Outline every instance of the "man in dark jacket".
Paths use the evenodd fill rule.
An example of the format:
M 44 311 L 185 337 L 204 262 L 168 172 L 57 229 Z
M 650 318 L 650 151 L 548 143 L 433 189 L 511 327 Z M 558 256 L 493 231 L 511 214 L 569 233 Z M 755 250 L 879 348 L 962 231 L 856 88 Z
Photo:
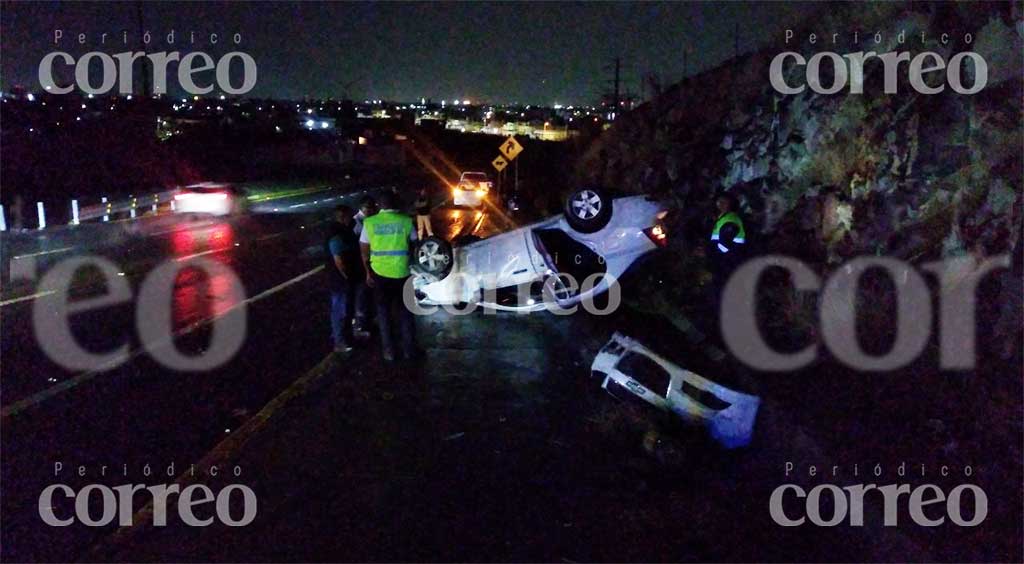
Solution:
M 430 213 L 431 212 L 429 192 L 426 187 L 419 189 L 417 198 L 415 202 L 416 222 L 417 237 L 420 241 L 429 236 L 433 236 Z
M 352 324 L 355 296 L 365 282 L 366 277 L 361 258 L 358 237 L 353 230 L 354 222 L 354 212 L 349 206 L 339 205 L 334 209 L 334 219 L 329 227 L 325 242 L 326 260 L 325 269 L 328 275 L 330 295 L 330 312 L 333 342 L 335 353 L 346 354 L 352 350 Z

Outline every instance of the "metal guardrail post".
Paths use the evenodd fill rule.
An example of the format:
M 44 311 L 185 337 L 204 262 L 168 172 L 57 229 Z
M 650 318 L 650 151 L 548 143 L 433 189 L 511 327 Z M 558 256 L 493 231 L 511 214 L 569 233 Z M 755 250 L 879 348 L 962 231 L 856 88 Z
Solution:
M 104 204 L 105 212 L 104 210 L 103 221 L 108 222 L 110 218 L 111 209 L 111 205 L 108 201 L 107 197 L 102 197 L 100 201 Z
M 136 216 L 136 210 L 137 198 L 133 197 L 131 198 L 130 213 L 130 218 L 134 219 Z
M 5 215 L 3 205 L 0 205 L 0 232 L 3 232 L 7 230 Z
M 80 221 L 79 220 L 79 208 L 78 201 L 74 198 L 71 203 L 72 203 L 72 225 L 79 225 Z
M 46 227 L 46 222 L 44 205 L 41 201 L 37 203 L 38 225 L 38 229 L 41 230 Z
M 158 212 L 159 198 L 159 194 L 154 194 L 154 198 L 152 206 L 152 211 L 154 214 Z

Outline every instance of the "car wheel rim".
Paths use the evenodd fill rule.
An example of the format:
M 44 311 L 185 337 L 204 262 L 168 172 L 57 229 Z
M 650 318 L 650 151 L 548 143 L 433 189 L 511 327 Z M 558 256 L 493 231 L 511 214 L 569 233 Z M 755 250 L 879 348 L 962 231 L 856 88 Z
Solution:
M 426 267 L 432 271 L 436 270 L 440 266 L 446 265 L 450 259 L 443 253 L 439 252 L 440 248 L 437 243 L 432 241 L 424 244 L 420 249 L 418 255 L 418 260 L 419 264 Z
M 588 190 L 584 190 L 576 194 L 572 201 L 572 205 L 575 215 L 581 219 L 586 220 L 593 219 L 600 213 L 602 206 L 601 198 L 594 191 Z

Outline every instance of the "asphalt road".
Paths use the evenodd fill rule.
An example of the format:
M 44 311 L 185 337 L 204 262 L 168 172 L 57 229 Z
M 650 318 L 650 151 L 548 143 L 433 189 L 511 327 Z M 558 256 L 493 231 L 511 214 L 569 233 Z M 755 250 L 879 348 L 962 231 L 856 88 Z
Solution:
M 338 382 L 275 425 L 270 439 L 250 446 L 240 461 L 264 505 L 259 525 L 235 531 L 188 529 L 128 548 L 117 560 L 406 560 L 556 560 L 784 560 L 925 559 L 944 550 L 937 540 L 886 529 L 783 530 L 771 523 L 764 508 L 771 489 L 788 480 L 783 471 L 785 462 L 863 461 L 859 450 L 842 457 L 844 438 L 822 442 L 829 432 L 857 433 L 870 402 L 839 422 L 813 382 L 796 378 L 768 380 L 753 446 L 731 454 L 712 447 L 700 433 L 682 434 L 645 414 L 624 416 L 588 377 L 589 359 L 614 330 L 624 330 L 683 366 L 722 382 L 734 368 L 708 360 L 662 317 L 622 308 L 608 317 L 501 314 L 418 318 L 419 343 L 427 350 L 426 364 L 411 371 L 382 366 L 373 342 L 337 369 Z M 65 561 L 91 557 L 86 550 L 109 536 L 114 526 L 50 528 L 39 519 L 38 494 L 48 485 L 65 482 L 77 491 L 87 484 L 166 483 L 197 461 L 330 352 L 326 297 L 318 272 L 302 278 L 320 265 L 321 223 L 337 199 L 314 195 L 271 203 L 232 221 L 155 219 L 80 237 L 60 236 L 15 249 L 4 240 L 4 259 L 33 254 L 40 277 L 66 258 L 90 252 L 114 261 L 134 289 L 162 262 L 199 257 L 230 267 L 245 287 L 247 329 L 241 350 L 226 364 L 206 373 L 168 370 L 140 349 L 133 301 L 71 317 L 72 332 L 89 350 L 100 351 L 128 342 L 131 357 L 113 369 L 91 373 L 63 369 L 45 356 L 32 329 L 32 311 L 55 296 L 33 297 L 33 286 L 22 280 L 6 284 L 0 311 L 3 359 L 0 369 L 0 465 L 3 556 L 6 561 Z M 189 272 L 174 286 L 172 327 L 182 329 L 238 305 L 241 297 L 226 293 L 222 282 Z M 444 237 L 486 236 L 514 227 L 516 222 L 494 209 L 456 209 L 442 203 L 433 212 L 434 232 Z M 175 339 L 175 346 L 194 355 L 208 346 L 208 326 Z M 103 290 L 87 272 L 73 286 L 76 297 Z M 623 280 L 623 296 L 640 294 L 653 278 L 638 284 Z M 845 390 L 822 389 L 831 397 L 848 396 L 855 383 L 840 381 Z M 23 263 L 12 269 L 20 276 L 31 270 Z
M 144 466 L 181 469 L 197 459 L 331 351 L 320 257 L 322 231 L 330 209 L 339 203 L 356 204 L 370 188 L 350 194 L 329 191 L 259 203 L 245 215 L 226 219 L 169 215 L 10 236 L 3 239 L 4 281 L 0 321 L 4 359 L 0 370 L 3 496 L 2 500 L 4 555 L 7 560 L 69 560 L 110 528 L 67 527 L 58 535 L 39 518 L 37 503 L 40 491 L 52 483 L 120 484 L 133 477 L 142 482 Z M 233 294 L 228 278 L 183 267 L 173 286 L 171 328 L 175 333 L 174 346 L 184 354 L 198 355 L 209 345 L 213 327 L 202 323 L 244 308 L 246 331 L 240 350 L 230 360 L 210 371 L 178 371 L 159 364 L 141 343 L 137 318 L 141 285 L 157 267 L 199 260 L 226 266 L 241 282 L 245 293 Z M 112 362 L 93 370 L 71 370 L 52 359 L 39 343 L 53 335 L 37 335 L 33 314 L 50 315 L 61 295 L 41 291 L 40 281 L 57 266 L 85 256 L 108 260 L 133 291 L 131 300 L 69 316 L 70 331 L 82 347 L 96 354 L 126 347 Z M 433 211 L 435 234 L 451 239 L 467 235 L 485 237 L 513 225 L 498 211 L 453 208 L 442 201 Z M 95 269 L 80 268 L 70 282 L 69 294 L 74 301 L 106 294 L 109 288 Z M 65 470 L 55 474 L 58 462 Z
M 5 240 L 5 266 L 15 280 L 5 285 L 0 323 L 3 351 L 0 383 L 3 411 L 2 427 L 3 521 L 4 557 L 8 560 L 69 560 L 106 530 L 71 526 L 57 533 L 41 522 L 36 505 L 42 488 L 70 477 L 82 465 L 88 470 L 83 483 L 126 483 L 112 468 L 125 468 L 141 482 L 144 465 L 168 467 L 173 461 L 179 469 L 193 462 L 330 351 L 320 264 L 321 228 L 330 208 L 340 202 L 355 203 L 363 196 L 326 192 L 261 204 L 246 215 L 228 219 L 167 216 Z M 127 345 L 126 353 L 108 369 L 72 370 L 55 363 L 39 344 L 51 335 L 35 335 L 32 311 L 52 312 L 58 294 L 40 295 L 26 275 L 34 270 L 38 281 L 63 261 L 86 256 L 102 257 L 114 264 L 133 290 L 130 301 L 69 316 L 71 333 L 90 352 L 106 352 Z M 173 343 L 184 354 L 198 354 L 209 345 L 210 324 L 185 332 L 191 326 L 245 304 L 246 334 L 240 349 L 228 362 L 208 372 L 179 371 L 161 366 L 142 347 L 135 317 L 142 283 L 157 266 L 200 259 L 228 267 L 244 286 L 244 295 L 232 294 L 224 275 L 209 276 L 186 267 L 177 278 L 172 292 L 172 329 L 181 333 Z M 105 294 L 105 282 L 95 273 L 83 268 L 72 280 L 70 294 L 76 299 Z M 54 476 L 57 462 L 69 471 Z M 107 464 L 107 476 L 98 475 Z

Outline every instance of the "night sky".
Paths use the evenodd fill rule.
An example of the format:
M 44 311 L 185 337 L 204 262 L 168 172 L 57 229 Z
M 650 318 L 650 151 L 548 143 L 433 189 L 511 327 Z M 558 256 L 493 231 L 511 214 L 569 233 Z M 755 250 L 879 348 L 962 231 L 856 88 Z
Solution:
M 741 51 L 750 50 L 799 22 L 799 6 L 776 3 L 323 3 L 202 3 L 148 2 L 142 4 L 144 27 L 154 34 L 146 52 L 202 50 L 216 58 L 234 48 L 251 54 L 259 67 L 258 83 L 248 96 L 285 98 L 322 97 L 410 101 L 422 98 L 544 104 L 584 104 L 598 101 L 611 59 L 620 55 L 627 89 L 638 92 L 642 77 L 657 72 L 669 84 L 684 75 L 683 48 L 690 47 L 688 74 L 713 66 L 732 55 L 734 30 L 738 23 Z M 112 54 L 142 48 L 135 3 L 2 3 L 0 14 L 0 89 L 20 85 L 38 91 L 38 62 L 50 51 L 63 50 L 76 57 L 93 49 Z M 207 35 L 213 31 L 225 38 L 239 32 L 243 41 L 237 46 L 207 44 Z M 60 47 L 53 44 L 54 29 L 65 31 Z M 177 43 L 169 47 L 163 38 L 174 29 Z M 191 31 L 196 33 L 196 45 L 182 43 Z M 123 30 L 129 31 L 129 46 L 119 43 Z M 77 33 L 88 33 L 86 45 L 77 44 Z M 107 46 L 100 45 L 100 33 L 108 33 Z M 168 84 L 177 84 L 176 75 L 170 74 Z

